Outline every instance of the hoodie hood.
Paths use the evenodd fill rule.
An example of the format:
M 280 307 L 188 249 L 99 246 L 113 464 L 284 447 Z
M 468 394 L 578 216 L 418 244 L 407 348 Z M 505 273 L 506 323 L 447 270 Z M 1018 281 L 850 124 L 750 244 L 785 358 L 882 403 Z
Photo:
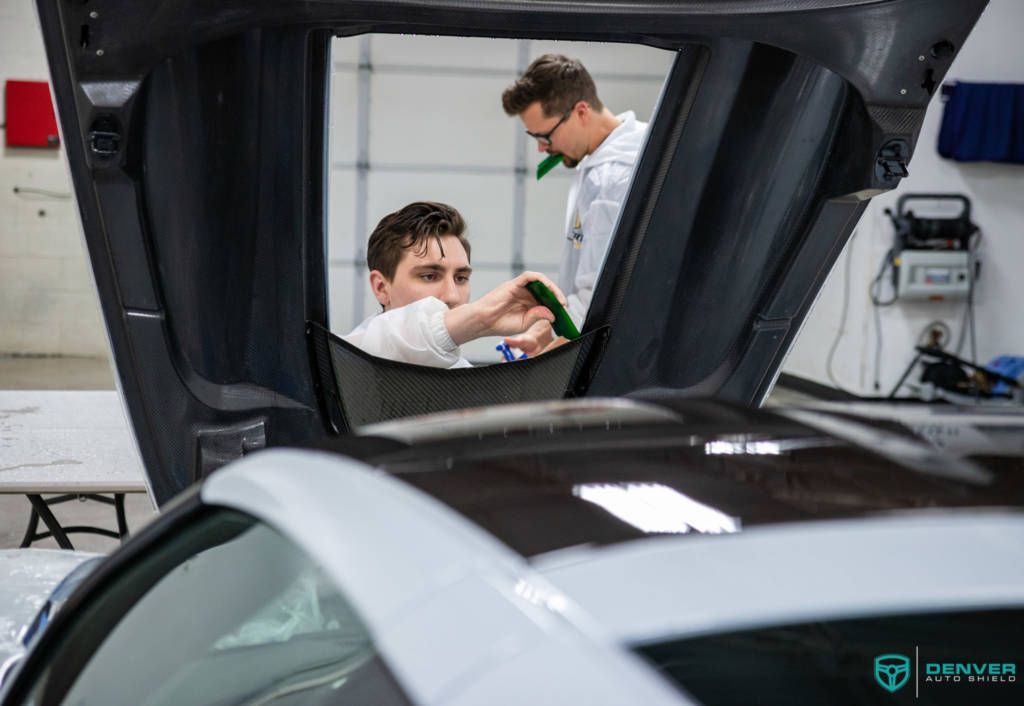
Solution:
M 602 142 L 595 151 L 583 158 L 577 166 L 577 170 L 583 171 L 605 163 L 615 162 L 633 166 L 637 160 L 646 134 L 648 124 L 637 120 L 633 111 L 627 111 L 616 116 L 620 123 Z

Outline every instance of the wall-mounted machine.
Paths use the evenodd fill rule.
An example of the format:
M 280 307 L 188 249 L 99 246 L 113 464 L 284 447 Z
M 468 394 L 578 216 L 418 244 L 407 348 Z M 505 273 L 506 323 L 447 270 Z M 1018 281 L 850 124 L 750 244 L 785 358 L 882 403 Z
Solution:
M 931 301 L 960 300 L 966 298 L 970 288 L 970 254 L 966 251 L 945 251 L 905 250 L 893 260 L 897 279 L 896 285 L 898 297 L 903 300 L 926 300 Z
M 976 255 L 982 234 L 978 226 L 971 221 L 971 200 L 963 194 L 912 193 L 901 196 L 897 202 L 896 212 L 885 209 L 894 227 L 893 245 L 883 259 L 869 287 L 877 339 L 875 358 L 875 390 L 880 388 L 881 347 L 882 331 L 879 309 L 900 302 L 918 302 L 965 301 L 964 317 L 955 351 L 959 355 L 969 331 L 971 365 L 976 365 L 976 336 L 973 311 L 974 288 L 980 271 L 980 263 Z M 932 321 L 921 334 L 931 339 L 926 348 L 930 351 L 941 351 L 951 343 L 950 327 L 943 321 Z M 890 396 L 894 396 L 921 358 L 920 350 Z
M 896 299 L 937 301 L 966 299 L 970 295 L 978 266 L 973 254 L 978 227 L 970 220 L 971 204 L 969 198 L 961 194 L 905 194 L 898 200 L 896 213 L 886 209 L 895 229 L 895 240 L 891 256 L 894 292 Z M 917 201 L 941 208 L 951 203 L 960 204 L 959 212 L 952 216 L 919 216 L 909 206 Z

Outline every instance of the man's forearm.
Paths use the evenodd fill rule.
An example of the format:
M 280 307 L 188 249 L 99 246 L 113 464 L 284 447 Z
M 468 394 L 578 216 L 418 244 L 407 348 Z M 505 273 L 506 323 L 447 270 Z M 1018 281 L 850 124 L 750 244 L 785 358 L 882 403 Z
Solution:
M 444 323 L 452 340 L 459 346 L 487 334 L 488 330 L 479 313 L 477 306 L 474 302 L 450 309 L 444 314 Z
M 373 317 L 342 338 L 372 355 L 404 362 L 435 367 L 450 367 L 460 360 L 459 348 L 450 338 L 443 318 L 448 309 L 441 301 L 432 296 L 401 307 L 390 310 Z

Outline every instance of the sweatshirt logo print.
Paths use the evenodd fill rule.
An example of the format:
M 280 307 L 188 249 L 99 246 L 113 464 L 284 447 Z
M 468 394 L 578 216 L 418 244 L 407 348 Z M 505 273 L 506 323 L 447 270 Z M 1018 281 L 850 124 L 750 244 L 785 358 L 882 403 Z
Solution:
M 582 244 L 583 234 L 581 219 L 579 213 L 577 211 L 572 229 L 568 239 L 573 241 L 574 249 L 580 250 Z

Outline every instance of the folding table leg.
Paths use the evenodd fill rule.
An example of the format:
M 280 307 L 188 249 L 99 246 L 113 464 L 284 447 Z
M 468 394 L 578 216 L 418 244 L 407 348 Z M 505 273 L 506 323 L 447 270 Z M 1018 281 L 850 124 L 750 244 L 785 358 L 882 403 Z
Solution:
M 34 540 L 38 530 L 39 515 L 38 514 L 34 507 L 31 510 L 29 521 L 24 536 L 19 548 L 27 548 L 31 546 Z
M 60 548 L 65 549 L 75 549 L 58 521 L 49 508 L 45 500 L 39 494 L 28 494 L 27 496 L 33 507 L 35 513 L 43 522 L 49 530 Z
M 126 519 L 124 503 L 125 497 L 125 493 L 114 493 L 116 517 L 117 517 L 118 531 L 122 544 L 128 535 L 128 528 Z

